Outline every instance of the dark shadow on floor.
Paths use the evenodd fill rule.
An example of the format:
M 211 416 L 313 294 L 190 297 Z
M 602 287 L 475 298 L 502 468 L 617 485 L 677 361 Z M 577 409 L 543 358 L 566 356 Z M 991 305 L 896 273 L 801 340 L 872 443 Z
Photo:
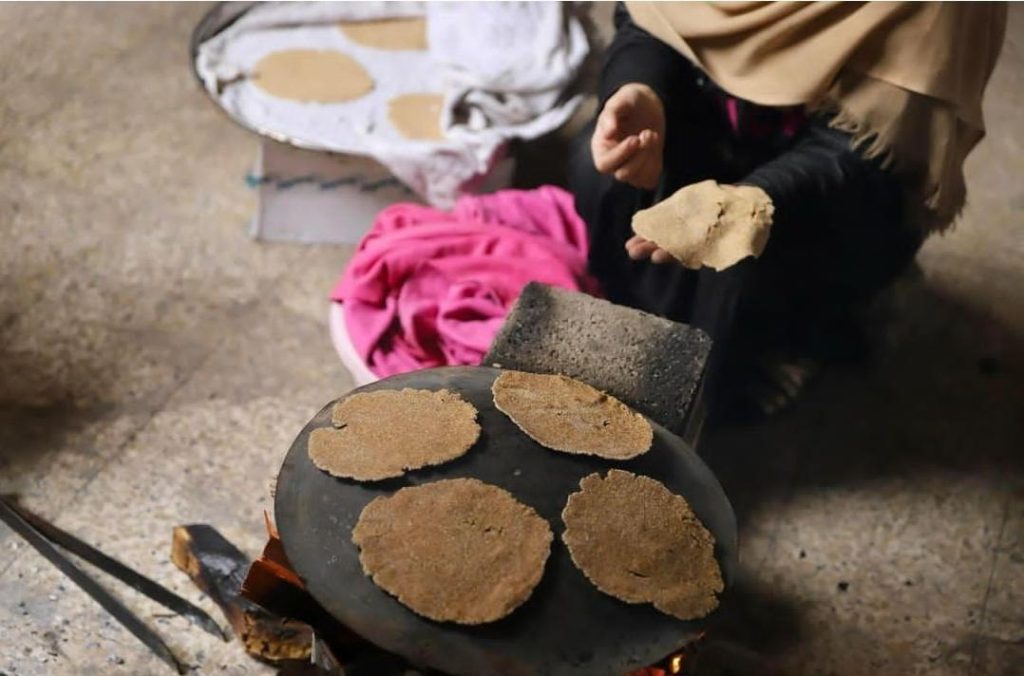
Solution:
M 998 323 L 928 287 L 922 279 L 913 277 L 901 280 L 873 309 L 870 322 L 874 352 L 865 364 L 828 370 L 791 410 L 766 423 L 708 431 L 699 451 L 721 480 L 742 524 L 765 500 L 781 500 L 801 489 L 856 484 L 887 477 L 911 478 L 932 473 L 996 477 L 998 481 L 1024 482 L 1024 340 Z
M 91 468 L 91 457 L 100 453 L 98 437 L 105 421 L 111 418 L 118 407 L 105 390 L 113 379 L 100 377 L 101 373 L 116 374 L 118 353 L 112 350 L 99 361 L 69 359 L 66 346 L 55 346 L 42 335 L 34 338 L 32 349 L 13 349 L 4 330 L 10 326 L 6 324 L 0 331 L 0 492 L 17 494 L 42 501 L 34 505 L 43 515 L 51 515 L 58 505 L 49 504 L 51 498 L 65 500 L 78 485 L 67 484 L 67 478 Z

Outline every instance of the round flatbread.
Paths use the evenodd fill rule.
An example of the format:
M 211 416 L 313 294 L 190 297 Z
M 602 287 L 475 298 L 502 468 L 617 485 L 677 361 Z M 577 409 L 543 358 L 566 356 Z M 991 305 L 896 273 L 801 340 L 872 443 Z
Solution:
M 332 413 L 333 427 L 319 428 L 312 431 L 308 441 L 308 454 L 314 465 L 334 476 L 367 481 L 380 480 L 400 476 L 406 471 L 443 463 L 464 455 L 480 437 L 480 427 L 476 420 L 477 410 L 457 394 L 447 390 L 434 391 L 408 389 L 356 393 L 335 404 Z
M 436 621 L 472 625 L 491 622 L 506 616 L 527 600 L 542 577 L 553 537 L 549 524 L 530 507 L 519 502 L 507 491 L 474 479 L 461 478 L 404 488 L 389 497 L 377 497 L 363 509 L 351 538 L 360 549 L 360 564 L 375 583 L 416 613 Z
M 613 469 L 603 478 L 596 472 L 580 481 L 581 491 L 571 494 L 562 515 L 566 528 L 562 537 L 575 564 L 599 590 L 628 603 L 651 603 L 660 611 L 684 620 L 704 617 L 718 606 L 717 594 L 725 588 L 720 568 L 714 556 L 714 538 L 698 519 L 685 499 L 672 493 L 661 483 L 651 478 Z
M 345 36 L 356 43 L 376 49 L 396 51 L 407 50 L 423 51 L 427 49 L 426 19 L 420 17 L 350 22 L 341 22 L 338 26 Z
M 391 99 L 388 104 L 388 116 L 392 124 L 401 135 L 412 140 L 443 140 L 444 136 L 441 124 L 441 115 L 444 98 L 442 94 L 418 94 L 405 94 Z
M 304 102 L 337 103 L 355 100 L 369 93 L 374 87 L 374 82 L 365 69 L 355 59 L 341 52 L 330 50 L 295 49 L 272 52 L 263 57 L 255 66 L 251 77 L 254 84 L 270 95 L 281 98 Z
M 531 438 L 547 448 L 573 454 L 588 454 L 614 460 L 627 460 L 641 455 L 650 449 L 653 439 L 653 430 L 646 419 L 613 397 L 583 382 L 559 375 L 545 375 L 505 370 L 495 380 L 492 387 L 495 406 L 506 415 Z

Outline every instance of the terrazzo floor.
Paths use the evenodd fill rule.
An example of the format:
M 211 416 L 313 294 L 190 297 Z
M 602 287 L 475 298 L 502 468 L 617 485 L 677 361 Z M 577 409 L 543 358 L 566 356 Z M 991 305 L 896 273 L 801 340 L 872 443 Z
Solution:
M 215 613 L 215 609 L 168 560 L 171 528 L 178 523 L 211 523 L 248 553 L 262 546 L 262 512 L 270 506 L 267 485 L 295 433 L 315 411 L 353 385 L 329 344 L 325 296 L 353 250 L 349 247 L 257 243 L 245 233 L 255 199 L 242 180 L 254 157 L 254 138 L 231 124 L 196 90 L 185 47 L 207 4 L 47 5 L 0 3 L 0 325 L 0 492 L 19 492 L 28 506 Z M 764 425 L 714 432 L 700 448 L 733 501 L 741 522 L 742 578 L 735 608 L 715 635 L 793 674 L 1006 676 L 1024 673 L 1024 187 L 1024 86 L 1024 9 L 1014 5 L 1004 51 L 985 105 L 990 134 L 967 163 L 971 201 L 956 232 L 927 242 L 918 265 L 877 307 L 874 325 L 876 353 L 868 367 L 828 372 L 791 413 Z M 8 531 L 0 526 L 0 674 L 162 674 L 167 669 L 80 591 Z M 200 674 L 269 672 L 246 656 L 237 642 L 220 643 L 141 597 L 113 586 Z M 543 155 L 544 143 L 524 155 Z

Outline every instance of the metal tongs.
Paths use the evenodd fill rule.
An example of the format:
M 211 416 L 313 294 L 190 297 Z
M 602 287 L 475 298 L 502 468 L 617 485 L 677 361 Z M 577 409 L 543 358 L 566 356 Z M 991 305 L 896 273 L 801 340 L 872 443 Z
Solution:
M 55 547 L 57 545 L 96 567 L 208 632 L 226 641 L 230 638 L 215 620 L 201 609 L 155 582 L 27 510 L 10 497 L 0 496 L 0 519 L 98 603 L 156 655 L 181 674 L 188 672 L 188 667 L 178 659 L 155 631 L 145 624 L 142 620 Z

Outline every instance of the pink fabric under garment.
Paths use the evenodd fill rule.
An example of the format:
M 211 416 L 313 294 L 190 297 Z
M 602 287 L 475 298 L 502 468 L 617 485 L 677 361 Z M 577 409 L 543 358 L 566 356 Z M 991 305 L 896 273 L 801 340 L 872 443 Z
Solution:
M 524 285 L 532 280 L 598 296 L 598 283 L 586 273 L 587 227 L 574 210 L 572 195 L 557 187 L 545 186 L 531 191 L 507 190 L 488 195 L 462 197 L 450 213 L 419 205 L 398 204 L 381 211 L 330 297 L 343 304 L 345 323 L 353 345 L 372 372 L 381 377 L 428 367 L 478 364 Z

